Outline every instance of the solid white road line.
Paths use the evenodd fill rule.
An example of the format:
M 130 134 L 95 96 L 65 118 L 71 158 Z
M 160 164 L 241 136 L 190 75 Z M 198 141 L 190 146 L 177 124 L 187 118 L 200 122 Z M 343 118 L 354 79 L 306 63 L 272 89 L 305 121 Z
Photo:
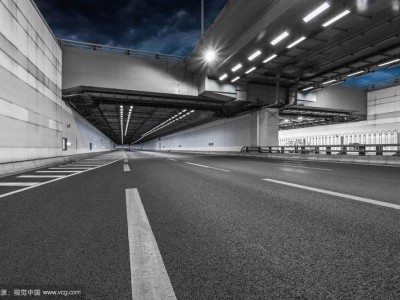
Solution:
M 128 228 L 128 233 L 130 256 L 131 281 L 132 291 L 132 299 L 150 300 L 177 299 L 173 289 L 161 255 L 143 206 L 138 190 L 135 188 L 133 189 L 126 189 L 126 201 Z
M 0 186 L 6 187 L 15 186 L 33 186 L 39 184 L 39 182 L 0 182 Z
M 62 168 L 67 167 L 65 168 L 74 167 L 95 167 L 102 166 L 102 164 L 92 165 L 88 165 L 90 164 L 86 165 L 87 164 L 82 165 L 64 164 L 66 165 L 63 165 L 57 166 Z
M 130 171 L 129 165 L 128 164 L 124 164 L 123 166 L 124 170 L 124 172 Z
M 328 171 L 333 171 L 330 169 L 321 168 L 313 167 L 308 167 L 295 164 L 283 164 L 269 163 L 261 162 L 249 161 L 245 161 L 247 162 L 255 164 L 260 164 L 271 165 L 283 167 L 295 167 L 308 169 L 312 169 Z
M 36 185 L 23 188 L 18 190 L 3 194 L 0 194 L 0 198 L 6 197 L 14 194 L 18 193 L 34 188 L 51 183 L 57 181 L 80 174 L 106 166 L 121 160 L 123 158 L 121 158 L 110 162 L 101 166 L 86 170 L 82 170 L 81 172 L 77 172 L 73 174 L 67 175 L 63 177 L 58 178 L 41 183 L 39 183 Z
M 21 176 L 17 176 L 17 178 L 57 178 L 64 177 L 67 175 L 19 175 Z
M 368 203 L 377 205 L 396 209 L 400 209 L 400 205 L 389 203 L 384 202 L 370 199 L 351 195 L 335 192 L 327 190 L 320 189 L 307 186 L 295 184 L 287 182 L 270 179 L 262 179 L 265 181 L 271 182 L 284 185 L 312 191 L 326 194 L 349 199 Z
M 34 173 L 71 173 L 82 172 L 80 171 L 69 171 L 63 170 L 60 170 L 56 171 L 37 171 Z
M 47 168 L 50 170 L 84 170 L 91 169 L 94 167 L 55 167 L 51 168 Z
M 201 167 L 206 168 L 217 170 L 225 172 L 231 172 L 228 170 L 222 169 L 209 166 L 197 164 L 188 162 L 184 162 L 187 164 L 188 164 Z
M 173 161 L 178 161 L 176 159 L 168 158 L 166 159 Z

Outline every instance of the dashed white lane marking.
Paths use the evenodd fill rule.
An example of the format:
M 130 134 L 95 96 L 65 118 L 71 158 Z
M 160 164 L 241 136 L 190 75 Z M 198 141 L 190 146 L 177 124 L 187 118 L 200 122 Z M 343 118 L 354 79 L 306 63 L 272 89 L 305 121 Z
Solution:
M 100 166 L 91 169 L 85 170 L 80 171 L 82 172 L 77 172 L 66 176 L 54 179 L 44 182 L 39 183 L 35 185 L 26 187 L 18 190 L 3 194 L 0 194 L 0 198 L 6 197 L 11 195 L 25 191 L 31 189 L 44 185 L 70 177 L 97 169 L 111 164 L 121 160 L 123 158 L 120 158 Z
M 151 300 L 155 299 L 159 300 L 168 299 L 172 300 L 177 298 L 176 297 L 173 289 L 155 238 L 150 225 L 137 189 L 126 189 L 126 201 L 128 228 L 128 235 L 130 255 L 131 282 L 132 292 L 132 299 Z
M 34 173 L 71 173 L 82 172 L 80 171 L 75 171 L 63 170 L 60 170 L 56 171 L 37 171 Z
M 128 164 L 124 164 L 123 166 L 124 170 L 124 172 L 130 171 L 129 165 Z
M 124 163 L 128 163 L 128 159 L 126 157 L 124 160 Z
M 384 202 L 366 198 L 340 193 L 322 189 L 315 188 L 307 186 L 292 183 L 281 181 L 270 179 L 262 179 L 265 181 L 271 182 L 284 185 L 312 191 L 321 193 L 349 199 L 368 203 L 377 205 L 396 209 L 400 209 L 400 205 Z
M 17 178 L 57 178 L 64 177 L 67 175 L 19 175 L 21 176 L 17 176 Z
M 168 158 L 166 159 L 173 161 L 178 161 L 176 159 Z
M 0 182 L 0 186 L 4 187 L 15 186 L 33 186 L 39 184 L 38 182 Z
M 222 169 L 209 166 L 197 164 L 188 162 L 184 162 L 187 164 L 188 164 L 201 167 L 206 168 L 217 170 L 225 172 L 231 172 L 228 170 Z
M 255 164 L 273 165 L 275 166 L 286 167 L 295 167 L 307 169 L 323 170 L 326 171 L 333 171 L 330 169 L 321 168 L 313 167 L 308 167 L 295 164 L 285 164 L 267 163 L 261 162 L 249 161 L 245 161 L 247 162 Z

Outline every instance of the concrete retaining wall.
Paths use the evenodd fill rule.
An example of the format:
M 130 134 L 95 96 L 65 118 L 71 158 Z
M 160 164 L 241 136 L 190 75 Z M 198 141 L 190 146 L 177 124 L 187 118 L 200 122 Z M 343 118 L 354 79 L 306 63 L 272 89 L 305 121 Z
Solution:
M 32 0 L 0 0 L 0 163 L 5 163 L 24 160 L 30 161 L 52 157 L 67 156 L 80 153 L 95 152 L 113 149 L 114 145 L 109 139 L 78 114 L 69 108 L 61 98 L 62 82 L 62 52 L 56 40 Z M 67 138 L 69 145 L 66 151 L 62 150 L 62 138 Z

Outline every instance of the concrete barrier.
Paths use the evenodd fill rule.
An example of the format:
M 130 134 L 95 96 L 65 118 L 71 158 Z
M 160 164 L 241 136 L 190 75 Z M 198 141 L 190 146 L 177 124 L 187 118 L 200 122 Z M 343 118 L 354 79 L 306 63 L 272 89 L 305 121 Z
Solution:
M 138 151 L 159 152 L 163 152 L 194 154 L 216 154 L 230 156 L 253 157 L 261 158 L 284 159 L 318 161 L 333 162 L 353 164 L 363 164 L 386 165 L 400 165 L 400 157 L 394 156 L 381 156 L 369 155 L 365 156 L 353 155 L 336 155 L 314 154 L 304 154 L 284 153 L 286 154 L 278 153 L 268 153 L 246 152 L 226 152 L 204 151 L 190 151 L 182 150 L 168 151 L 140 150 Z

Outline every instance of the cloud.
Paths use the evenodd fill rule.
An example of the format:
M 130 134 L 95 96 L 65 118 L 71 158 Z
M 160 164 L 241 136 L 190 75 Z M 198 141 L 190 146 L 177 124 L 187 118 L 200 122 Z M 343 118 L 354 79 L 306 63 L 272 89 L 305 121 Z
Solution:
M 95 43 L 104 44 L 155 52 L 188 56 L 200 38 L 200 1 L 172 0 L 167 1 L 161 0 L 146 1 L 142 0 L 116 0 L 110 1 L 88 0 L 83 1 L 79 0 L 34 0 L 57 37 Z M 209 26 L 219 13 L 227 2 L 227 0 L 214 0 L 206 3 L 205 10 L 206 17 L 205 24 Z

